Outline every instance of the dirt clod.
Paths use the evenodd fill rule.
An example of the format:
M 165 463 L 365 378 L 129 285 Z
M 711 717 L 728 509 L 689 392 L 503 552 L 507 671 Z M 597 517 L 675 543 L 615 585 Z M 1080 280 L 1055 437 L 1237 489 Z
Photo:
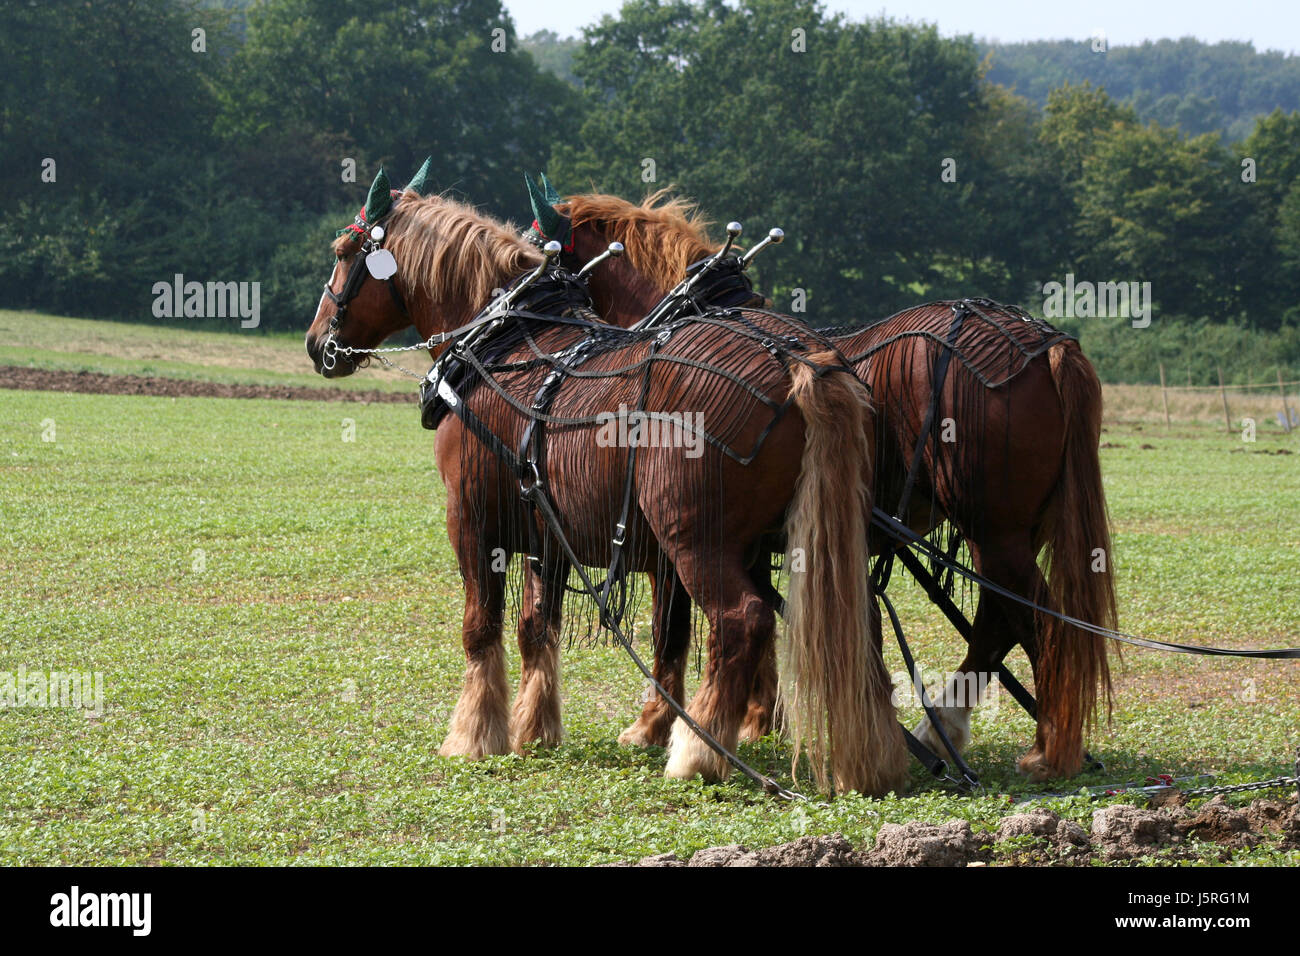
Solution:
M 1170 816 L 1164 812 L 1125 805 L 1116 805 L 1096 810 L 1093 815 L 1092 840 L 1095 849 L 1107 860 L 1128 860 L 1144 855 L 1172 842 L 1174 834 L 1173 822 Z
M 680 859 L 672 852 L 646 857 L 634 865 L 641 867 L 652 867 L 656 868 L 671 867 L 683 867 L 687 865 L 686 861 Z
M 740 845 L 733 845 L 703 849 L 694 854 L 687 865 L 691 867 L 845 867 L 862 865 L 858 854 L 846 837 L 841 834 L 805 836 L 790 842 L 752 852 Z M 652 865 L 682 865 L 679 863 L 667 862 Z M 652 857 L 642 861 L 642 865 L 659 858 Z
M 1252 846 L 1261 840 L 1262 836 L 1252 832 L 1248 815 L 1243 811 L 1230 807 L 1221 795 L 1198 809 L 1195 813 L 1187 813 L 1175 821 L 1175 832 L 1182 836 L 1212 841 L 1233 848 Z
M 1074 853 L 1088 850 L 1090 846 L 1090 840 L 1087 831 L 1077 823 L 1067 820 L 1061 820 L 1058 824 L 1055 836 L 1058 849 L 1064 853 Z
M 954 820 L 941 825 L 912 822 L 904 824 L 883 824 L 878 832 L 875 847 L 868 855 L 868 865 L 885 866 L 921 866 L 948 867 L 963 866 L 974 860 L 978 847 L 967 820 Z
M 1060 821 L 1059 816 L 1050 810 L 1036 809 L 1029 812 L 1008 816 L 1001 821 L 997 833 L 997 838 L 999 842 L 1021 837 L 1054 838 Z
M 1256 799 L 1245 811 L 1252 829 L 1259 831 L 1284 831 L 1294 826 L 1297 822 L 1297 809 L 1295 804 L 1273 799 Z
M 871 851 L 857 850 L 843 834 L 811 835 L 777 846 L 751 851 L 739 844 L 701 849 L 687 863 L 669 852 L 624 865 L 659 867 L 814 867 L 885 866 L 1087 865 L 1094 856 L 1110 861 L 1134 861 L 1168 847 L 1174 850 L 1170 860 L 1204 858 L 1204 843 L 1217 843 L 1220 862 L 1230 861 L 1235 851 L 1280 838 L 1282 849 L 1300 848 L 1300 810 L 1294 800 L 1258 798 L 1247 807 L 1234 807 L 1221 796 L 1194 809 L 1187 808 L 1185 795 L 1167 796 L 1159 809 L 1119 804 L 1094 811 L 1091 834 L 1078 824 L 1042 807 L 1002 818 L 996 832 L 976 836 L 967 820 L 952 820 L 940 825 L 917 822 L 882 824 Z
M 737 861 L 750 853 L 744 846 L 737 844 L 723 846 L 707 848 L 697 851 L 691 858 L 687 865 L 691 867 L 721 867 L 733 865 Z
M 1154 791 L 1149 800 L 1149 805 L 1153 808 L 1173 808 L 1185 806 L 1187 802 L 1186 794 L 1176 788 Z

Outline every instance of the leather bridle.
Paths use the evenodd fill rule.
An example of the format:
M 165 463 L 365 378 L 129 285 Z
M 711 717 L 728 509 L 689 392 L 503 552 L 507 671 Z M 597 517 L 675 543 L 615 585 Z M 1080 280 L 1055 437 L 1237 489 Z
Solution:
M 372 269 L 368 259 L 383 248 L 383 240 L 387 237 L 381 224 L 388 218 L 389 212 L 369 226 L 364 222 L 364 214 L 358 215 L 355 223 L 347 228 L 362 237 L 360 249 L 355 253 L 342 290 L 337 294 L 331 289 L 329 280 L 324 284 L 324 295 L 336 305 L 336 311 L 330 320 L 327 337 L 322 350 L 322 366 L 330 370 L 336 365 L 338 348 L 337 334 L 346 316 L 350 303 L 355 299 L 368 276 L 373 277 Z M 410 314 L 402 294 L 393 279 L 395 271 L 380 280 L 386 284 L 393 299 L 403 316 L 409 318 Z

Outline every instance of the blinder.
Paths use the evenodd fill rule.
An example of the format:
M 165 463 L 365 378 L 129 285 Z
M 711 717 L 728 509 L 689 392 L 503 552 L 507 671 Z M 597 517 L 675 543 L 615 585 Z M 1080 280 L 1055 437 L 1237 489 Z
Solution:
M 329 324 L 329 332 L 324 348 L 325 367 L 333 367 L 337 342 L 335 337 L 345 318 L 351 301 L 358 295 L 367 276 L 385 282 L 395 303 L 403 315 L 409 317 L 407 305 L 393 278 L 397 272 L 397 263 L 391 252 L 381 246 L 386 234 L 381 223 L 387 219 L 387 213 L 367 228 L 363 211 L 347 229 L 361 237 L 361 248 L 353 258 L 342 291 L 335 294 L 327 280 L 324 287 L 324 295 L 337 306 Z

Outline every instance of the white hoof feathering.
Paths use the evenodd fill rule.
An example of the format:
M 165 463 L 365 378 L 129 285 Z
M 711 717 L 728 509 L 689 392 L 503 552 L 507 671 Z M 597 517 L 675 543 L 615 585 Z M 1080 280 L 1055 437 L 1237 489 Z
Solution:
M 465 684 L 451 719 L 448 734 L 439 752 L 443 756 L 457 756 L 476 759 L 489 755 L 505 754 L 510 751 L 507 708 L 508 691 L 505 676 L 503 653 L 497 649 L 482 660 L 469 662 L 466 669 Z
M 966 683 L 955 676 L 949 682 L 938 700 L 934 701 L 936 714 L 950 741 L 960 753 L 965 750 L 971 739 L 970 726 L 973 703 L 959 705 L 956 701 L 964 699 L 960 696 L 967 690 Z M 914 736 L 938 755 L 944 756 L 947 750 L 929 719 L 925 716 L 912 732 Z
M 729 767 L 725 760 L 718 755 L 679 718 L 673 723 L 665 776 L 677 779 L 690 779 L 698 775 L 709 781 L 721 781 L 728 775 Z

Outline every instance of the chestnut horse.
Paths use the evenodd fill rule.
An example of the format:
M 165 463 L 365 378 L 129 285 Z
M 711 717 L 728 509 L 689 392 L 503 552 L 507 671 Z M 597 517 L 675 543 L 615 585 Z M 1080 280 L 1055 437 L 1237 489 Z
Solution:
M 668 337 L 617 332 L 618 345 L 595 350 L 556 392 L 546 423 L 544 488 L 579 563 L 605 566 L 626 490 L 633 489 L 627 527 L 626 567 L 650 575 L 656 602 L 656 643 L 690 603 L 667 601 L 664 591 L 681 586 L 709 623 L 708 663 L 688 714 L 725 746 L 734 748 L 759 666 L 773 643 L 775 616 L 750 575 L 758 540 L 776 530 L 805 549 L 808 571 L 792 583 L 790 635 L 796 757 L 805 742 L 814 774 L 825 785 L 827 765 L 836 789 L 879 795 L 903 788 L 908 757 L 894 714 L 866 568 L 873 438 L 868 391 L 827 352 L 775 355 L 760 341 L 717 322 L 676 326 Z M 447 526 L 466 592 L 462 634 L 466 679 L 440 753 L 474 758 L 560 739 L 558 649 L 562 596 L 570 565 L 534 509 L 520 495 L 520 476 L 456 415 L 447 415 L 436 431 L 436 460 L 447 494 Z M 371 348 L 412 323 L 425 338 L 464 326 L 512 278 L 540 261 L 537 251 L 506 226 L 446 197 L 391 192 L 381 178 L 357 221 L 332 245 L 337 262 L 305 341 L 317 370 L 329 377 L 350 374 L 359 364 L 344 348 Z M 527 408 L 562 351 L 587 335 L 587 329 L 529 318 L 495 362 L 492 380 L 466 385 L 459 398 L 505 449 L 519 448 L 531 420 Z M 667 416 L 690 410 L 710 416 L 707 431 L 724 439 L 724 448 L 704 442 L 697 457 L 676 446 L 610 447 L 591 420 L 623 405 Z M 513 711 L 509 713 L 502 631 L 505 594 L 503 557 L 530 553 L 518 637 L 523 671 Z M 722 779 L 731 768 L 679 720 L 672 729 L 666 775 Z M 723 448 L 756 449 L 744 462 Z M 768 334 L 795 327 L 767 319 Z
M 952 331 L 955 303 L 931 303 L 829 338 L 872 391 L 878 435 L 875 499 L 891 512 L 899 504 L 918 441 L 926 443 L 904 520 L 917 534 L 931 533 L 947 519 L 966 542 L 978 573 L 1040 605 L 1095 624 L 1114 628 L 1117 616 L 1111 564 L 1111 540 L 1098 454 L 1101 419 L 1101 383 L 1075 341 L 1018 311 L 981 302 L 954 338 L 955 355 L 943 379 L 929 432 L 923 433 L 936 382 L 936 359 Z M 958 749 L 968 744 L 970 714 L 979 692 L 1013 646 L 1021 644 L 1033 668 L 1038 699 L 1036 742 L 1018 766 L 1035 779 L 1073 775 L 1082 768 L 1085 732 L 1093 722 L 1101 690 L 1110 704 L 1108 641 L 982 589 L 967 655 L 936 700 L 940 721 Z M 692 205 L 661 190 L 639 204 L 606 195 L 541 195 L 530 182 L 535 217 L 532 233 L 548 238 L 560 235 L 578 259 L 617 239 L 629 254 L 590 282 L 593 300 L 607 322 L 631 326 L 685 275 L 686 266 L 716 251 Z M 661 743 L 668 730 L 663 702 L 652 699 L 620 740 L 626 743 Z M 761 734 L 775 686 L 770 660 L 756 680 L 747 733 Z M 681 627 L 666 636 L 659 665 L 665 676 L 683 667 L 690 634 Z M 944 751 L 926 718 L 915 733 L 936 752 Z M 873 550 L 896 547 L 893 542 L 873 537 Z

